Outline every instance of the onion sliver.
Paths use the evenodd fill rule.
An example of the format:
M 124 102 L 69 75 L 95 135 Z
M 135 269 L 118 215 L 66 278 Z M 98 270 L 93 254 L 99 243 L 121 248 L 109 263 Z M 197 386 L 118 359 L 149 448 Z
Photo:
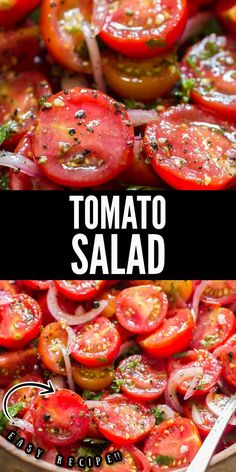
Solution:
M 203 417 L 202 419 L 201 410 L 200 412 L 198 408 L 197 408 L 195 404 L 193 404 L 192 407 L 192 418 L 195 424 L 200 425 L 202 425 L 204 422 Z
M 15 418 L 11 420 L 13 421 L 8 422 L 11 424 L 11 425 L 19 428 L 23 430 L 25 430 L 31 433 L 32 434 L 34 434 L 34 429 L 33 425 L 29 422 L 25 420 L 19 418 Z
M 183 415 L 183 408 L 178 399 L 176 390 L 179 384 L 186 380 L 188 380 L 196 376 L 202 377 L 203 373 L 203 369 L 200 367 L 188 367 L 190 368 L 181 369 L 174 373 L 170 375 L 165 393 L 167 403 L 170 407 L 179 412 Z
M 105 403 L 105 402 L 97 400 L 89 400 L 85 401 L 86 406 L 90 409 L 98 408 Z
M 93 309 L 81 316 L 72 315 L 65 312 L 61 309 L 58 303 L 56 290 L 53 283 L 48 291 L 47 298 L 47 302 L 48 308 L 50 312 L 55 319 L 60 322 L 64 322 L 70 326 L 76 326 L 84 324 L 92 320 L 98 316 L 103 310 L 107 306 L 108 302 L 102 299 L 99 303 L 99 307 Z
M 207 24 L 210 19 L 214 18 L 211 12 L 207 11 L 206 12 L 202 12 L 198 13 L 192 17 L 188 20 L 183 34 L 180 40 L 180 44 L 184 43 L 190 38 L 202 31 L 203 26 Z
M 223 409 L 226 405 L 229 400 L 230 397 L 226 395 L 222 394 L 218 394 L 214 392 L 209 392 L 206 398 L 206 403 L 208 408 L 212 413 L 218 417 L 222 412 Z M 236 424 L 236 415 L 233 415 L 230 420 L 229 423 L 230 425 L 235 426 Z M 214 403 L 214 395 L 220 396 L 220 401 L 216 403 L 215 401 Z
M 42 177 L 42 174 L 34 162 L 20 154 L 17 154 L 6 151 L 0 151 L 0 165 L 19 170 L 28 175 L 31 177 L 40 178 Z
M 84 20 L 81 24 L 81 28 L 84 35 L 85 39 L 88 49 L 93 73 L 95 85 L 97 89 L 101 91 L 106 92 L 106 87 L 105 82 L 103 76 L 102 65 L 102 61 L 100 51 L 98 45 L 98 44 L 95 38 L 93 38 L 91 29 L 90 24 L 86 21 Z
M 198 311 L 201 298 L 207 286 L 209 285 L 210 281 L 206 280 L 204 280 L 198 285 L 194 293 L 192 305 L 192 309 L 194 316 L 195 320 L 197 319 L 198 315 Z
M 67 348 L 61 346 L 61 350 L 63 355 L 65 366 L 66 373 L 67 377 L 68 385 L 71 391 L 75 391 L 75 386 L 72 374 L 72 371 L 71 362 Z
M 49 377 L 53 385 L 56 390 L 65 389 L 66 389 L 66 385 L 65 378 L 61 375 L 53 375 Z
M 176 413 L 171 407 L 165 404 L 160 404 L 162 405 L 157 405 L 157 407 L 160 412 L 164 412 L 165 418 L 165 420 L 167 420 L 175 417 Z
M 128 109 L 128 114 L 133 126 L 141 126 L 149 123 L 156 120 L 158 116 L 157 110 L 153 109 L 149 110 L 137 109 Z
M 199 383 L 199 377 L 195 376 L 191 381 L 187 391 L 184 397 L 184 400 L 187 400 L 193 396 L 194 392 L 196 389 Z
M 108 9 L 108 0 L 93 0 L 93 7 L 91 24 L 92 36 L 94 37 L 98 35 L 101 31 L 105 22 L 106 17 Z
M 0 306 L 11 304 L 13 301 L 13 299 L 11 295 L 5 292 L 0 293 Z

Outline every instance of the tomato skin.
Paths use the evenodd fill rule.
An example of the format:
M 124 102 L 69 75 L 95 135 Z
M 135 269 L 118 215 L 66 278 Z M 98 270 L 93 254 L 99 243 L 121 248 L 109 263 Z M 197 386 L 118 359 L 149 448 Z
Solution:
M 211 352 L 215 349 L 221 345 L 235 332 L 236 328 L 236 322 L 235 317 L 232 311 L 226 308 L 218 307 L 210 307 L 210 308 L 199 314 L 194 332 L 192 341 L 190 346 L 194 349 L 204 348 Z M 222 317 L 222 324 L 220 322 Z
M 155 419 L 149 412 L 148 408 L 143 405 L 134 402 L 128 399 L 123 395 L 119 394 L 115 394 L 105 398 L 105 402 L 100 407 L 96 407 L 94 411 L 94 417 L 100 432 L 110 441 L 120 444 L 131 444 L 142 440 L 153 428 L 155 424 Z M 141 423 L 145 420 L 145 426 L 141 427 Z
M 58 322 L 54 322 L 49 324 L 42 330 L 39 338 L 38 347 L 39 354 L 42 361 L 45 366 L 51 371 L 61 375 L 66 375 L 66 371 L 64 365 L 64 361 L 63 354 L 61 348 L 66 348 L 68 339 L 68 333 Z
M 166 319 L 158 329 L 147 337 L 141 336 L 138 339 L 139 345 L 144 352 L 149 355 L 156 358 L 164 358 L 179 352 L 188 348 L 190 344 L 192 337 L 194 326 L 194 320 L 191 311 L 187 309 L 178 309 L 173 317 Z
M 55 182 L 68 187 L 81 188 L 101 185 L 114 178 L 131 164 L 133 156 L 134 130 L 124 106 L 101 92 L 77 87 L 52 96 L 47 102 L 47 106 L 42 107 L 38 114 L 33 142 L 33 151 L 36 163 L 44 175 Z
M 37 360 L 37 348 L 33 347 L 28 348 L 19 350 L 20 351 L 12 351 L 8 352 L 0 353 L 0 386 L 7 386 L 11 382 L 16 379 L 18 379 L 23 375 L 29 372 L 32 372 Z
M 12 25 L 20 20 L 28 13 L 38 6 L 40 2 L 40 0 L 10 0 L 9 3 L 9 7 L 0 4 L 0 27 L 6 27 Z
M 5 292 L 11 295 L 13 295 L 17 294 L 17 290 L 15 285 L 12 281 L 4 280 L 0 280 L 0 294 Z
M 171 107 L 167 110 L 161 113 L 156 121 L 147 126 L 144 138 L 144 149 L 156 173 L 170 186 L 180 190 L 219 190 L 231 187 L 235 184 L 236 179 L 232 167 L 231 157 L 228 160 L 228 156 L 233 156 L 236 152 L 230 140 L 224 134 L 223 130 L 227 130 L 232 138 L 236 130 L 234 126 L 200 109 L 193 105 L 180 105 L 176 107 Z M 203 146 L 207 139 L 209 143 L 209 149 Z M 213 155 L 218 157 L 217 164 L 212 158 Z
M 227 30 L 231 33 L 235 35 L 236 33 L 236 4 L 235 0 L 224 0 L 224 3 L 220 0 L 218 0 L 218 1 L 215 8 L 215 12 L 217 16 Z
M 0 72 L 6 72 L 10 70 L 22 71 L 29 70 L 34 68 L 34 57 L 38 55 L 40 50 L 39 34 L 39 30 L 38 26 L 29 26 L 31 27 L 20 28 L 12 30 L 6 31 L 0 31 Z
M 42 320 L 42 315 L 41 310 L 37 302 L 32 298 L 24 294 L 14 295 L 12 304 L 0 307 L 0 314 L 1 318 L 0 325 L 0 346 L 8 348 L 15 349 L 23 347 L 36 337 L 39 333 Z M 14 328 L 12 330 L 12 324 Z
M 189 465 L 199 449 L 201 445 L 201 440 L 197 429 L 195 425 L 191 420 L 184 418 L 178 418 L 172 419 L 163 422 L 156 427 L 146 441 L 144 447 L 144 453 L 148 458 L 151 464 L 153 472 L 159 472 L 164 467 L 155 461 L 155 457 L 159 455 L 167 455 L 173 457 L 173 463 L 166 469 L 172 469 L 184 467 Z M 180 448 L 183 444 L 188 447 L 187 451 L 183 453 L 180 452 Z
M 57 390 L 54 394 L 48 397 L 42 397 L 38 400 L 33 423 L 36 434 L 45 444 L 63 446 L 72 444 L 78 440 L 84 438 L 88 431 L 90 416 L 88 409 L 81 397 L 77 394 L 68 390 Z
M 222 365 L 222 373 L 224 378 L 228 383 L 234 387 L 236 387 L 236 347 L 234 347 L 234 345 L 227 344 L 227 341 L 226 343 L 223 347 L 222 345 L 222 350 L 217 357 L 218 357 Z
M 121 361 L 116 371 L 115 378 L 122 381 L 121 386 L 121 391 L 130 398 L 135 401 L 146 402 L 159 398 L 162 394 L 167 384 L 166 366 L 164 362 L 151 359 L 143 355 L 133 355 Z
M 208 435 L 214 425 L 217 418 L 215 417 L 211 411 L 207 408 L 205 399 L 191 399 L 190 397 L 190 399 L 184 402 L 184 413 L 186 417 L 190 419 L 195 423 L 197 428 L 201 436 L 204 438 Z M 192 407 L 194 404 L 195 406 L 200 413 L 201 417 L 204 420 L 201 424 L 194 421 L 192 413 Z
M 85 280 L 87 281 L 79 280 L 75 281 L 61 280 L 55 280 L 55 285 L 59 292 L 70 299 L 76 301 L 85 301 L 90 300 L 95 298 L 106 284 L 106 281 L 93 281 Z
M 109 365 L 105 367 L 92 368 L 77 364 L 72 367 L 72 371 L 74 380 L 78 386 L 86 390 L 92 391 L 94 392 L 102 390 L 110 386 L 114 377 L 114 370 L 113 365 Z
M 120 336 L 114 325 L 106 317 L 98 317 L 96 320 L 86 324 L 80 328 L 76 328 L 77 341 L 76 345 L 71 355 L 72 355 L 77 362 L 89 367 L 100 367 L 111 363 L 118 354 L 120 346 Z
M 117 5 L 113 1 L 110 7 L 102 30 L 99 35 L 102 40 L 112 49 L 126 56 L 134 58 L 143 59 L 153 57 L 169 49 L 181 36 L 185 26 L 188 17 L 187 4 L 185 0 L 176 1 L 170 0 L 165 0 L 162 4 L 162 9 L 155 9 L 155 5 L 153 1 L 148 2 L 149 11 L 146 4 L 143 4 L 141 0 L 135 2 L 127 0 L 120 0 Z M 153 19 L 166 9 L 168 16 L 159 27 L 154 25 L 149 26 L 147 23 L 150 16 Z M 131 19 L 125 14 L 126 9 L 133 10 L 132 6 L 137 13 L 137 19 L 134 14 L 132 18 L 133 23 L 137 20 L 137 26 L 140 31 L 140 17 L 142 22 L 142 31 L 137 33 L 137 29 L 135 23 L 130 27 L 128 21 Z M 155 39 L 159 45 L 151 44 L 148 45 L 149 41 L 155 42 Z M 148 18 L 141 18 L 145 15 L 144 11 L 148 14 Z M 123 25 L 126 20 L 127 24 Z
M 23 417 L 34 401 L 35 397 L 39 394 L 39 390 L 34 387 L 25 387 L 15 391 L 11 395 L 8 402 L 9 407 L 18 403 L 22 403 L 25 407 L 21 410 L 20 410 L 17 416 Z M 41 382 L 42 384 L 42 379 L 39 374 L 35 372 L 35 373 L 28 374 L 10 383 L 5 390 L 5 394 L 11 388 L 20 383 L 32 381 L 35 382 Z
M 132 469 L 136 472 L 150 472 L 151 468 L 150 464 L 144 455 L 139 449 L 132 445 L 123 445 L 111 444 L 103 451 L 102 455 L 103 461 L 100 467 L 100 472 L 130 472 Z M 118 462 L 113 462 L 115 463 L 107 465 L 105 458 L 107 454 L 117 451 L 118 449 L 122 455 L 122 461 Z M 95 472 L 96 469 L 93 469 L 93 472 Z
M 190 298 L 192 294 L 193 290 L 193 281 L 191 280 L 158 280 L 154 282 L 157 284 L 155 285 L 159 285 L 167 295 L 168 297 L 169 302 L 174 303 L 178 301 L 178 297 L 182 297 L 180 298 L 185 302 L 187 302 Z
M 52 282 L 51 280 L 23 280 L 22 282 L 28 287 L 34 290 L 48 290 Z
M 127 288 L 121 291 L 117 299 L 116 306 L 116 316 L 120 324 L 126 329 L 134 333 L 151 333 L 163 322 L 168 308 L 168 300 L 164 292 L 158 287 L 151 285 L 139 285 L 141 286 Z

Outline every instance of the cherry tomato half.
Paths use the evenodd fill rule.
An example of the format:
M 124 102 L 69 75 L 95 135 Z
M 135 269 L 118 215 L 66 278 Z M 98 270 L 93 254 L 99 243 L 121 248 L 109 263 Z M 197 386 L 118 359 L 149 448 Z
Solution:
M 95 298 L 106 284 L 106 281 L 92 280 L 56 280 L 55 283 L 56 287 L 64 296 L 76 301 L 85 301 L 90 300 Z
M 215 423 L 217 418 L 207 407 L 205 399 L 195 399 L 190 398 L 190 399 L 184 402 L 184 412 L 186 417 L 192 420 L 195 424 L 199 432 L 202 437 L 206 437 L 208 435 Z
M 19 403 L 22 405 L 22 409 L 19 411 L 18 416 L 20 417 L 24 416 L 28 409 L 34 403 L 35 397 L 39 394 L 39 390 L 35 387 L 25 387 L 20 389 L 13 392 L 9 398 L 8 405 L 12 406 Z M 5 391 L 5 394 L 11 388 L 20 383 L 32 381 L 30 382 L 41 382 L 42 384 L 42 379 L 39 374 L 35 373 L 31 373 L 19 378 L 19 379 L 15 380 L 8 385 Z
M 54 322 L 47 325 L 42 331 L 40 335 L 38 346 L 38 350 L 42 361 L 46 368 L 47 368 L 51 371 L 62 375 L 66 375 L 64 360 L 62 349 L 67 347 L 68 337 L 68 333 L 58 322 Z
M 33 347 L 29 347 L 31 348 L 22 349 L 18 351 L 4 352 L 0 352 L 0 386 L 6 386 L 14 380 L 19 378 L 29 372 L 32 372 L 36 363 L 37 359 L 37 348 Z
M 218 0 L 218 1 L 215 8 L 215 12 L 217 16 L 222 23 L 229 32 L 235 35 L 236 33 L 236 1 L 234 0 L 223 0 L 225 1 Z
M 38 26 L 29 26 L 31 27 L 20 28 L 12 30 L 6 31 L 0 31 L 0 71 L 5 73 L 10 70 L 15 70 L 20 71 L 29 70 L 34 68 L 34 57 L 38 55 L 40 50 L 39 30 Z
M 38 6 L 41 0 L 0 0 L 0 27 L 4 27 L 12 25 L 20 20 L 28 13 Z
M 139 449 L 132 445 L 121 446 L 116 444 L 110 444 L 104 451 L 101 456 L 103 460 L 102 464 L 100 468 L 100 472 L 130 472 L 132 469 L 132 472 L 150 472 L 151 468 L 150 464 L 145 456 Z M 122 460 L 117 462 L 113 462 L 113 464 L 107 464 L 105 459 L 108 454 L 111 454 L 118 450 L 122 456 Z M 94 467 L 93 472 L 96 470 Z
M 106 388 L 111 384 L 114 377 L 114 369 L 113 365 L 110 365 L 98 367 L 89 367 L 79 364 L 75 364 L 72 368 L 73 377 L 77 385 L 82 388 L 86 390 L 92 391 L 94 392 L 102 390 Z

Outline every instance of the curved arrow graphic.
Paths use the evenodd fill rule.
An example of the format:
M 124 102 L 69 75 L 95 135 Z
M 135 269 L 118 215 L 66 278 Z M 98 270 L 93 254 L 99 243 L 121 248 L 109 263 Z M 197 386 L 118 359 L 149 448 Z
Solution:
M 55 392 L 54 386 L 50 380 L 48 380 L 47 384 L 45 384 L 38 382 L 29 381 L 20 383 L 11 388 L 5 395 L 3 399 L 3 403 L 2 408 L 4 414 L 9 420 L 14 422 L 14 418 L 12 418 L 8 412 L 8 403 L 9 399 L 13 392 L 14 392 L 19 389 L 23 388 L 28 387 L 40 388 L 42 391 L 38 395 L 54 394 Z

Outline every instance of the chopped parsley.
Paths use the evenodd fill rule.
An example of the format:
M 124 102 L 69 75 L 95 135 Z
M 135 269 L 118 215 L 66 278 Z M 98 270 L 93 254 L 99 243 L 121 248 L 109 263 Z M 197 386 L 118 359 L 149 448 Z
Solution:
M 185 357 L 189 356 L 188 355 L 188 352 L 190 351 L 185 351 L 178 353 L 172 356 L 176 359 L 179 359 Z
M 24 404 L 22 403 L 18 403 L 14 405 L 8 407 L 8 412 L 11 417 L 15 417 L 19 412 L 20 411 L 24 408 Z M 3 411 L 1 411 L 0 414 L 0 433 L 3 433 L 8 424 L 8 418 L 5 416 Z
M 219 339 L 217 335 L 206 335 L 204 339 L 201 340 L 201 345 L 205 348 L 209 348 L 213 344 Z
M 110 388 L 113 393 L 120 393 L 121 387 L 123 383 L 123 380 L 121 379 L 114 379 L 112 383 Z
M 126 368 L 130 369 L 134 369 L 139 363 L 139 361 L 138 360 L 134 360 L 129 362 L 123 367 L 125 368 L 121 370 L 126 370 Z
M 195 56 L 191 56 L 191 55 L 186 58 L 186 61 L 188 64 L 196 73 L 198 75 L 200 74 L 199 70 L 197 66 L 197 58 Z
M 166 455 L 160 455 L 160 454 L 156 456 L 155 461 L 158 465 L 162 465 L 169 466 L 173 463 L 174 459 L 174 457 Z
M 181 79 L 176 85 L 173 90 L 172 95 L 180 101 L 180 102 L 187 103 L 190 101 L 190 94 L 196 83 L 196 80 L 193 78 L 186 79 L 182 78 Z
M 155 425 L 159 425 L 160 423 L 164 421 L 165 417 L 164 419 L 165 413 L 162 411 L 157 407 L 153 407 L 152 409 L 151 407 L 151 412 L 153 415 L 155 419 Z
M 204 51 L 200 54 L 200 58 L 203 60 L 208 59 L 215 56 L 219 51 L 219 47 L 218 46 L 215 42 L 211 41 L 208 41 L 206 44 Z
M 104 357 L 100 357 L 96 359 L 98 360 L 97 361 L 102 363 L 103 362 L 107 363 L 108 361 L 108 359 Z
M 0 145 L 7 139 L 9 139 L 14 132 L 13 125 L 12 121 L 5 125 L 0 125 Z
M 103 394 L 103 391 L 97 392 L 90 391 L 86 390 L 84 390 L 82 395 L 83 397 L 83 399 L 88 400 L 100 400 Z
M 158 47 L 162 47 L 166 46 L 166 41 L 162 38 L 156 38 L 158 39 L 151 38 L 150 40 L 146 41 L 147 46 L 151 48 Z
M 126 108 L 129 109 L 136 109 L 140 108 L 140 103 L 132 99 L 123 99 L 123 102 Z

